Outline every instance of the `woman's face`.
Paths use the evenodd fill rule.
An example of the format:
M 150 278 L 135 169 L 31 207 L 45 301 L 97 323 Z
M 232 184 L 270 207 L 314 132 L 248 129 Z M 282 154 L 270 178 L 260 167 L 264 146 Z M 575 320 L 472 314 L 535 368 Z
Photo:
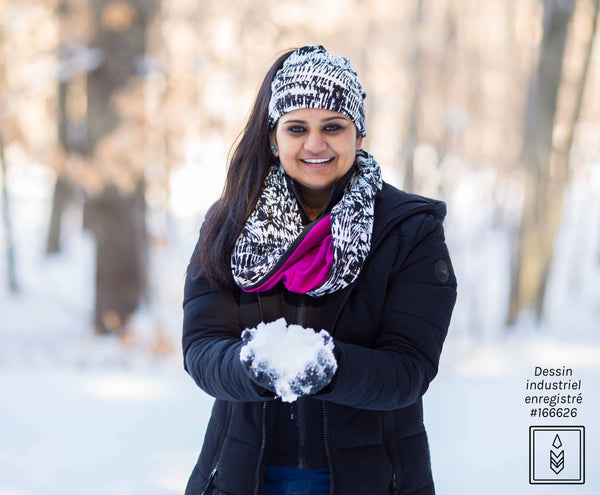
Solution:
M 357 150 L 361 147 L 362 137 L 358 132 L 354 123 L 344 115 L 333 111 L 321 109 L 298 109 L 287 113 L 280 117 L 270 142 L 275 146 L 274 152 L 278 156 L 285 171 L 303 187 L 313 191 L 329 192 L 333 184 L 344 176 L 351 168 L 355 160 Z

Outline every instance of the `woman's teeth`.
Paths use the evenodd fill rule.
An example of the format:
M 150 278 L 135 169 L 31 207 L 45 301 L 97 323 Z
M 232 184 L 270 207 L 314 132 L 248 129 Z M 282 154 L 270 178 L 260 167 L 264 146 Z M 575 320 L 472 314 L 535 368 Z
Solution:
M 320 159 L 303 159 L 302 161 L 309 164 L 320 164 L 328 162 L 333 160 L 333 158 L 324 158 Z

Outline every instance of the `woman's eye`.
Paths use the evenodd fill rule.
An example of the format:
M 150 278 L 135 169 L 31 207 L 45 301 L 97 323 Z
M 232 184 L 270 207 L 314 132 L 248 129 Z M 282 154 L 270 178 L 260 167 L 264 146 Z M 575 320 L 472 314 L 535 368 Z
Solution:
M 330 133 L 339 131 L 339 130 L 343 129 L 343 127 L 337 124 L 329 124 L 331 125 L 327 125 L 324 129 L 325 131 Z
M 300 134 L 304 132 L 305 130 L 305 128 L 300 126 L 293 126 L 288 128 L 288 132 L 289 132 L 293 134 Z

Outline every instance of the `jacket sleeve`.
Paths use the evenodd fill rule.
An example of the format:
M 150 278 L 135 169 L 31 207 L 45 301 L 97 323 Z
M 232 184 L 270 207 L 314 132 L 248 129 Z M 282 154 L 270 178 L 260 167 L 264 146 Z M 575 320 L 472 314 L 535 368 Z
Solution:
M 400 249 L 391 273 L 386 293 L 378 336 L 372 348 L 335 340 L 335 350 L 338 363 L 338 371 L 330 386 L 316 397 L 328 401 L 364 409 L 379 410 L 391 410 L 414 404 L 425 392 L 437 372 L 442 346 L 446 336 L 456 298 L 456 281 L 445 242 L 441 220 L 430 215 L 411 219 L 412 223 L 420 219 L 408 253 Z
M 246 373 L 239 359 L 239 353 L 242 346 L 239 318 L 239 305 L 234 290 L 220 290 L 212 288 L 203 278 L 194 278 L 194 271 L 189 269 L 185 280 L 183 310 L 183 334 L 182 338 L 184 361 L 184 367 L 199 387 L 212 396 L 218 399 L 233 401 L 261 401 L 273 398 L 273 394 L 253 382 Z

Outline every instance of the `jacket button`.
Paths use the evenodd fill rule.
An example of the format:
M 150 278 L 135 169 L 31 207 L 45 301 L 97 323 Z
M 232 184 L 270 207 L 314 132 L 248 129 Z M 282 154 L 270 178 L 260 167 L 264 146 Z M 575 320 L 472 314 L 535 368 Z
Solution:
M 443 260 L 439 260 L 434 264 L 434 269 L 436 276 L 439 281 L 443 283 L 447 282 L 450 276 L 450 271 L 449 266 L 447 262 Z

